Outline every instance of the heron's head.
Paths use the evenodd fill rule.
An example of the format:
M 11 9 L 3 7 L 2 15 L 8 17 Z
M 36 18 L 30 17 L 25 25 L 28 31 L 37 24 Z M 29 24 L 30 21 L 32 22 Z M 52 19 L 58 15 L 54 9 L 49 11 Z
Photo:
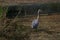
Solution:
M 43 11 L 40 9 L 38 9 L 38 14 L 41 12 Z

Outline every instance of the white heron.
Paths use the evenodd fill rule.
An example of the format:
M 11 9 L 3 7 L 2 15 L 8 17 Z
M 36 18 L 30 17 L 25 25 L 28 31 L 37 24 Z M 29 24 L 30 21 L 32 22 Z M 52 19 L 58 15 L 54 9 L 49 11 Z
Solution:
M 39 24 L 39 13 L 42 12 L 39 8 L 37 18 L 32 21 L 32 27 L 33 29 L 37 29 Z

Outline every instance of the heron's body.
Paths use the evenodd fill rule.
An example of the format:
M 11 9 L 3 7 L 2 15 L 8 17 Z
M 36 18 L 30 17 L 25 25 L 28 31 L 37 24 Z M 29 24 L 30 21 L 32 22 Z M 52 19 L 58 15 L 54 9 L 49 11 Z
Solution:
M 34 29 L 38 28 L 39 22 L 39 12 L 41 12 L 40 8 L 38 11 L 38 15 L 37 18 L 32 21 L 32 28 Z
M 34 19 L 32 23 L 32 28 L 36 29 L 39 23 L 37 19 Z

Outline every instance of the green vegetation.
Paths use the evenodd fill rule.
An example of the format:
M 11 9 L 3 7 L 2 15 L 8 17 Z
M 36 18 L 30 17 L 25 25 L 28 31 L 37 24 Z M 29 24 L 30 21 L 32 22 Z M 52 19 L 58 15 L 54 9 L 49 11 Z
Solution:
M 60 3 L 49 3 L 48 6 L 49 9 L 51 9 L 51 11 L 58 12 L 60 12 Z

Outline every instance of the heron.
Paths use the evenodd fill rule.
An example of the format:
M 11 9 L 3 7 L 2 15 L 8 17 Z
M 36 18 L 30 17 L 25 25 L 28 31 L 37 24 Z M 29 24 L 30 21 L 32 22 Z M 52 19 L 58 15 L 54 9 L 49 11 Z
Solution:
M 39 8 L 38 10 L 37 14 L 38 12 L 37 18 L 32 21 L 32 27 L 33 29 L 37 29 L 39 24 L 39 14 L 41 11 Z

